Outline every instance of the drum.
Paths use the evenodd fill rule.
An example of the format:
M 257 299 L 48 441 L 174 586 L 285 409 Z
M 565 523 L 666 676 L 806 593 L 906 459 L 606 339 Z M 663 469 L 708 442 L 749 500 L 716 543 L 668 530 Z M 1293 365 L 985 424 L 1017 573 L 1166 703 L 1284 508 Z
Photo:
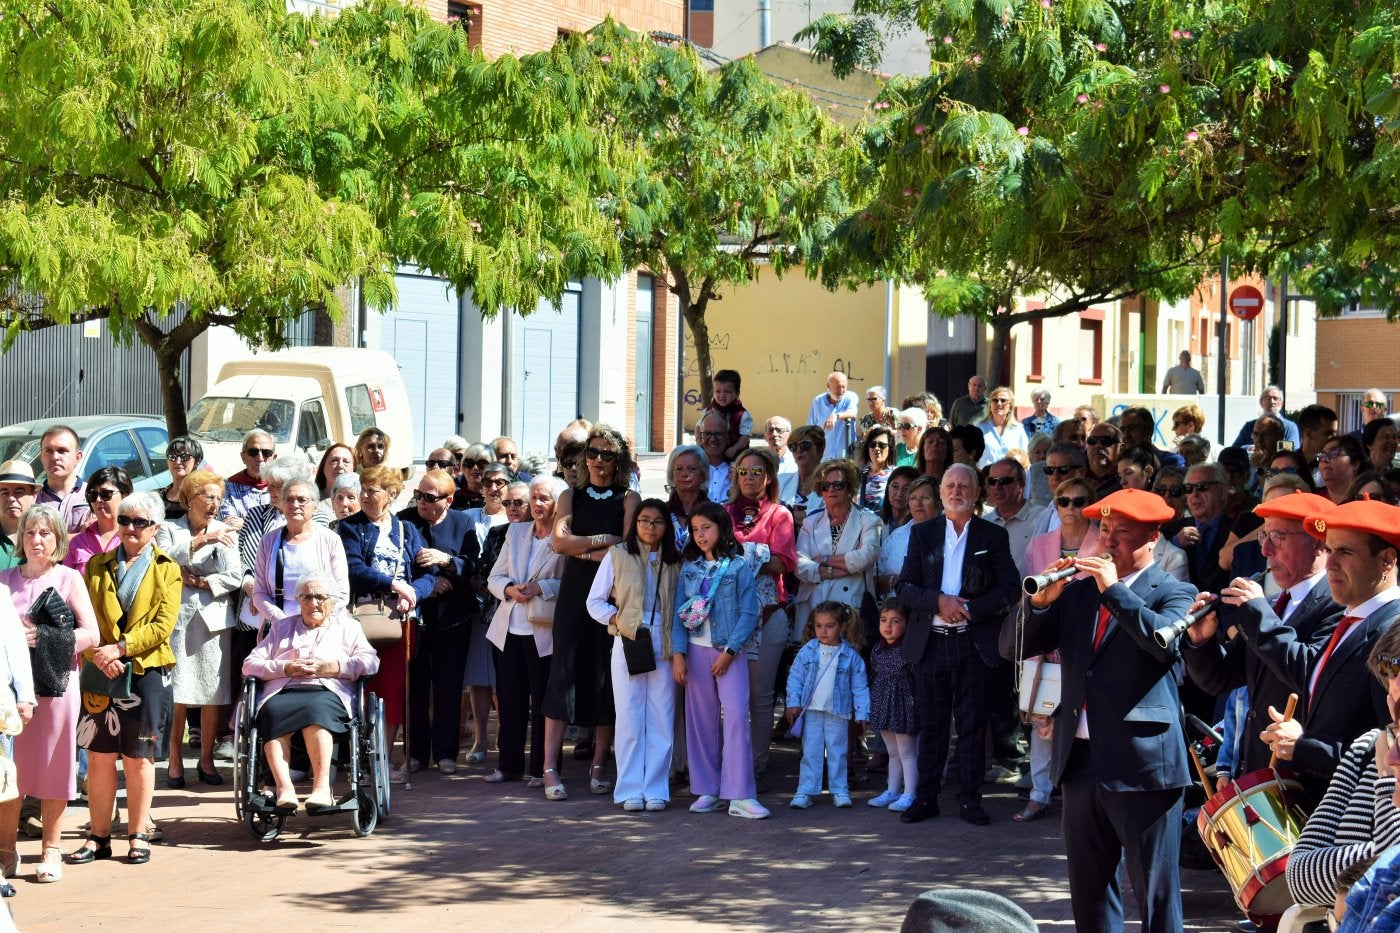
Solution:
M 1293 902 L 1284 877 L 1289 854 L 1307 819 L 1302 786 L 1294 779 L 1267 768 L 1240 777 L 1206 801 L 1197 815 L 1197 826 L 1203 841 L 1231 887 L 1237 904 L 1257 925 L 1273 924 Z

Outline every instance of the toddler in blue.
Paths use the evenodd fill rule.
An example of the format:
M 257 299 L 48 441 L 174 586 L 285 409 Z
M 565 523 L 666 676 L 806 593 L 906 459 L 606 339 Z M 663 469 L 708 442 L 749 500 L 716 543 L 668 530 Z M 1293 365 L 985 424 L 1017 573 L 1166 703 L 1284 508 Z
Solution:
M 825 760 L 828 788 L 838 809 L 852 806 L 848 782 L 848 750 L 849 722 L 853 719 L 863 724 L 869 719 L 870 697 L 865 662 L 857 651 L 861 640 L 861 620 L 849 605 L 827 600 L 813 608 L 804 636 L 807 640 L 793 661 L 788 679 L 786 718 L 792 724 L 800 714 L 803 749 L 798 790 L 788 805 L 800 809 L 807 808 L 821 792 L 823 764 Z

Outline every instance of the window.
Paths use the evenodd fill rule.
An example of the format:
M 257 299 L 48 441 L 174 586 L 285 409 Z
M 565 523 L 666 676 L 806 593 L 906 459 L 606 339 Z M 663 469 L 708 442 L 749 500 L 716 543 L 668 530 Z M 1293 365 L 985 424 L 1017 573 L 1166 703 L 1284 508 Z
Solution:
M 159 473 L 166 469 L 166 455 L 168 444 L 168 437 L 166 429 L 152 426 L 134 428 L 139 443 L 147 457 L 153 473 Z M 194 466 L 199 469 L 200 464 Z
M 474 50 L 479 48 L 481 43 L 482 7 L 478 4 L 449 0 L 447 7 L 447 20 L 450 25 L 460 28 L 467 34 L 469 47 Z
M 1043 320 L 1034 320 L 1030 322 L 1031 336 L 1030 364 L 1027 381 L 1038 382 L 1043 381 Z
M 1079 355 L 1080 359 L 1079 380 L 1081 384 L 1102 384 L 1103 328 L 1103 320 L 1085 319 L 1081 313 L 1079 340 Z
M 117 467 L 125 471 L 133 484 L 149 475 L 149 471 L 145 465 L 128 430 L 120 429 L 98 439 L 84 459 L 85 464 L 90 464 L 88 474 L 105 467 Z
M 350 413 L 351 425 L 351 433 L 357 437 L 364 429 L 376 426 L 375 414 L 368 387 L 362 384 L 347 387 L 345 391 L 347 406 Z
M 305 402 L 301 408 L 296 443 L 299 448 L 307 449 L 328 447 L 330 443 L 321 399 Z

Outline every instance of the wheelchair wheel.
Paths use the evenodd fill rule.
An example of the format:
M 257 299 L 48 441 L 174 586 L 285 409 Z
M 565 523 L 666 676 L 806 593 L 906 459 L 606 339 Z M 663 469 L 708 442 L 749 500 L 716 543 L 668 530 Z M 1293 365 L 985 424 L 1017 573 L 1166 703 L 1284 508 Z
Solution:
M 373 833 L 378 823 L 379 816 L 378 807 L 374 798 L 369 792 L 361 791 L 357 793 L 358 807 L 352 814 L 352 829 L 357 837 L 366 837 Z
M 379 818 L 387 818 L 391 811 L 390 748 L 384 717 L 383 701 L 371 692 L 369 703 L 369 719 L 366 738 L 369 744 L 368 771 Z
M 234 800 L 236 819 L 242 820 L 255 778 L 255 761 L 253 757 L 253 743 L 251 714 L 256 689 L 253 683 L 245 683 L 244 694 L 234 710 Z
M 287 820 L 287 815 L 280 813 L 268 813 L 251 806 L 245 806 L 243 814 L 243 821 L 246 829 L 258 841 L 266 842 L 274 839 L 280 834 Z

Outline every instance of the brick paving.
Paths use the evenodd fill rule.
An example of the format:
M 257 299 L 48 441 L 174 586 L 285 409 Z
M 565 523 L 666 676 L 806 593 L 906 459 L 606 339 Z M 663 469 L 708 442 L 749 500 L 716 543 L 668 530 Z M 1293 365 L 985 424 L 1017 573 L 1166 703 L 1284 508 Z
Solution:
M 353 837 L 347 817 L 293 818 L 278 841 L 257 844 L 233 818 L 231 785 L 157 792 L 155 812 L 167 835 L 146 866 L 124 864 L 125 842 L 114 840 L 117 860 L 67 868 L 63 882 L 44 886 L 32 882 L 39 842 L 23 839 L 19 896 L 9 902 L 21 931 L 195 929 L 209 933 L 257 928 L 509 931 L 543 930 L 600 931 L 723 928 L 734 930 L 897 930 L 906 906 L 920 891 L 937 886 L 983 887 L 1014 899 L 1046 930 L 1072 929 L 1058 815 L 1022 827 L 1009 819 L 1019 806 L 1014 790 L 997 788 L 986 801 L 994 823 L 979 829 L 959 821 L 951 793 L 944 793 L 944 816 L 911 827 L 863 802 L 883 786 L 883 775 L 856 791 L 856 807 L 838 812 L 825 796 L 811 811 L 790 812 L 785 805 L 795 781 L 798 753 L 795 741 L 774 746 L 772 792 L 763 797 L 775 817 L 759 822 L 690 813 L 683 793 L 666 813 L 624 813 L 606 797 L 588 795 L 583 763 L 567 762 L 564 777 L 572 798 L 563 803 L 544 801 L 541 791 L 483 783 L 493 761 L 447 776 L 423 771 L 409 792 L 396 787 L 394 816 L 366 840 Z M 1229 930 L 1236 916 L 1224 880 L 1214 872 L 1182 871 L 1189 930 Z M 70 809 L 65 850 L 76 848 L 85 811 Z

